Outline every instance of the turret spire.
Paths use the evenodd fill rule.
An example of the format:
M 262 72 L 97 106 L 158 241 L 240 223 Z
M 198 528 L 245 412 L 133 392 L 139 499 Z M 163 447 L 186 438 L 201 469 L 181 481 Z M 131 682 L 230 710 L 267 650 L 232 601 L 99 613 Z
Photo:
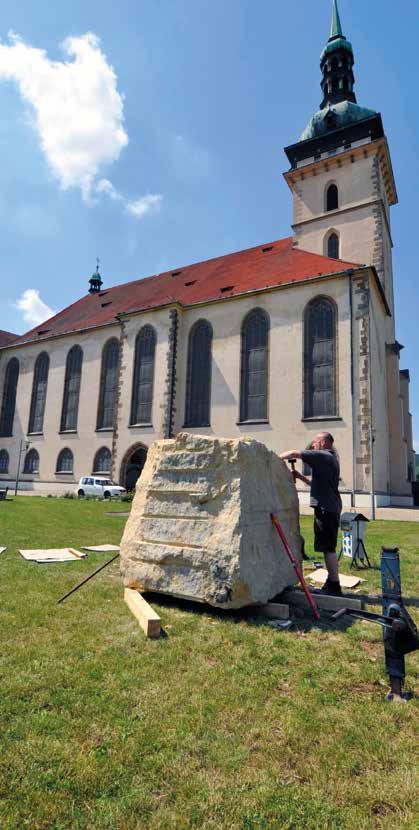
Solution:
M 99 270 L 99 265 L 100 261 L 97 257 L 97 263 L 96 270 L 93 274 L 89 281 L 89 293 L 92 294 L 97 293 L 100 291 L 103 284 Z
M 354 58 L 352 46 L 343 33 L 338 7 L 337 0 L 333 0 L 332 20 L 329 40 L 321 56 L 321 69 L 323 76 L 321 84 L 323 95 L 323 100 L 321 104 L 321 109 L 346 101 L 357 103 L 353 88 L 355 81 L 353 73 Z
M 332 40 L 334 38 L 343 36 L 343 32 L 341 24 L 339 12 L 337 4 L 337 0 L 333 0 L 333 6 L 331 27 L 329 40 Z

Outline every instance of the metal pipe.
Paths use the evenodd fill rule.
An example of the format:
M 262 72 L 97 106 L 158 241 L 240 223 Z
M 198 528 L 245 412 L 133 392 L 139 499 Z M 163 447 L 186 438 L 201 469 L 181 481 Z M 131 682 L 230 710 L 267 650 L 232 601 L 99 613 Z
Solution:
M 87 577 L 58 600 L 57 599 L 57 604 L 59 604 L 65 600 L 68 597 L 75 592 L 90 580 L 98 573 L 118 558 L 120 554 L 118 553 L 105 563 L 103 564 Z

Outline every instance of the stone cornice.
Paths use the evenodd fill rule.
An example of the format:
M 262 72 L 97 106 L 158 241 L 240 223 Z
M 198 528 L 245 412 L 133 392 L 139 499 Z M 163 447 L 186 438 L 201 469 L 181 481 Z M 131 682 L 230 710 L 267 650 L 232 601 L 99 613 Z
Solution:
M 345 150 L 339 151 L 328 157 L 310 161 L 300 167 L 290 169 L 283 174 L 292 192 L 294 188 L 294 184 L 310 175 L 315 176 L 319 173 L 328 172 L 342 166 L 347 163 L 353 163 L 357 158 L 366 157 L 373 154 L 378 155 L 389 205 L 397 204 L 398 199 L 391 160 L 387 139 L 383 137 Z

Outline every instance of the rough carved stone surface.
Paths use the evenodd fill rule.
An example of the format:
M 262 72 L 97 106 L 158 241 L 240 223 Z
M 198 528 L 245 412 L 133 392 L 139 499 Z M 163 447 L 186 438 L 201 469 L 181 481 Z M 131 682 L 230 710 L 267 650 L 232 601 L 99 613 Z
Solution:
M 270 518 L 271 511 L 277 514 L 293 551 L 300 558 L 299 508 L 297 494 L 287 465 L 261 443 L 252 439 L 231 440 L 181 433 L 173 440 L 159 440 L 151 446 L 136 492 L 121 544 L 121 571 L 125 586 L 147 591 L 156 591 L 228 609 L 266 602 L 286 587 L 296 583 L 295 574 Z

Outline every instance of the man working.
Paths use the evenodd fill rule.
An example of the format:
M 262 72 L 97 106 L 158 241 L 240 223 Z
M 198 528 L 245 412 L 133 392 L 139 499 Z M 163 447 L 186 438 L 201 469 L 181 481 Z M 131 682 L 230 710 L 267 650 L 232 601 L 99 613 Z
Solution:
M 310 502 L 314 510 L 314 520 L 315 552 L 323 552 L 328 573 L 328 577 L 322 591 L 327 594 L 337 596 L 341 595 L 336 549 L 342 504 L 338 488 L 340 475 L 340 469 L 338 457 L 334 449 L 334 440 L 330 433 L 322 432 L 317 435 L 312 442 L 311 449 L 285 452 L 280 455 L 283 460 L 300 459 L 312 469 L 312 481 L 297 471 L 293 471 L 294 481 L 298 479 L 309 485 L 311 489 L 310 496 Z

